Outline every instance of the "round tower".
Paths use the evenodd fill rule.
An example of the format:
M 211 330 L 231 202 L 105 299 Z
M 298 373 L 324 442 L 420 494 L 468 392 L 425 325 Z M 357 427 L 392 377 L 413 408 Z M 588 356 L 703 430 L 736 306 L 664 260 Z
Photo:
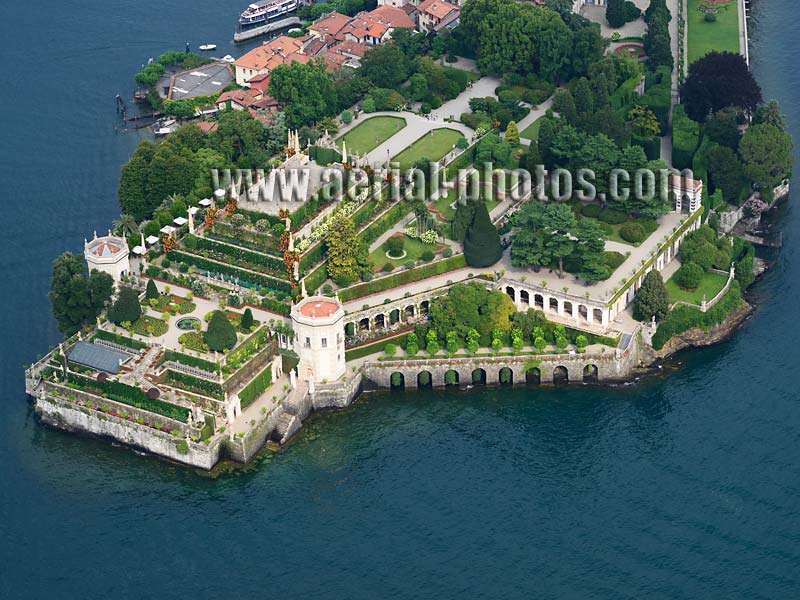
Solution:
M 337 381 L 346 373 L 345 356 L 344 311 L 338 299 L 321 296 L 311 296 L 302 300 L 291 308 L 292 325 L 295 336 L 295 349 L 299 357 L 298 372 L 300 380 L 311 380 L 317 383 Z

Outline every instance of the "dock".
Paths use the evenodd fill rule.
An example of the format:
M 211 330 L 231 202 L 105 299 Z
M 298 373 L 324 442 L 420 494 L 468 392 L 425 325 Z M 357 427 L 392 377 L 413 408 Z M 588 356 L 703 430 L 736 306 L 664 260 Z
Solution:
M 235 43 L 241 43 L 255 38 L 264 35 L 289 27 L 301 25 L 302 21 L 296 16 L 291 16 L 267 24 L 243 31 L 236 32 L 233 39 Z

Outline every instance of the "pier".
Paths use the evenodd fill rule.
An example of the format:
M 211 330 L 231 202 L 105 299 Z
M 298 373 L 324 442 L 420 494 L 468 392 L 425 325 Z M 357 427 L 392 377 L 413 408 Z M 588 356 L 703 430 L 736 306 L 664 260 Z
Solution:
M 289 27 L 301 25 L 301 20 L 295 15 L 275 21 L 250 29 L 236 32 L 233 39 L 235 43 L 241 43 L 255 38 L 264 35 Z

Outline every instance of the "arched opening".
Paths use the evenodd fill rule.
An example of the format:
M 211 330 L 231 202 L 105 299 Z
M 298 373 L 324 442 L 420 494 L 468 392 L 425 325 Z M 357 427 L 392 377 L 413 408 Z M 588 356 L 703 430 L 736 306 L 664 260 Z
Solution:
M 569 379 L 568 371 L 566 367 L 562 366 L 557 366 L 553 372 L 553 384 L 563 384 L 568 383 Z
M 413 305 L 408 305 L 410 306 L 406 306 L 404 310 L 406 317 L 414 317 L 415 315 L 415 306 Z
M 535 307 L 541 310 L 544 310 L 544 297 L 540 294 L 535 294 L 534 297 L 534 301 Z
M 583 381 L 587 383 L 593 383 L 598 381 L 598 367 L 594 364 L 587 364 L 583 369 Z
M 428 314 L 430 304 L 431 303 L 427 300 L 420 302 L 420 313 L 423 314 Z
M 386 326 L 385 315 L 383 314 L 379 314 L 374 317 L 375 327 L 378 328 L 383 328 Z
M 572 303 L 568 301 L 564 301 L 564 305 L 563 307 L 564 313 L 570 316 L 570 317 L 574 317 L 573 311 L 573 307 Z
M 355 335 L 355 323 L 351 322 L 345 324 L 345 335 L 349 337 L 351 337 Z
M 360 331 L 370 331 L 370 322 L 369 318 L 364 318 L 359 321 L 359 327 Z
M 682 198 L 681 213 L 688 214 L 690 210 L 691 199 L 689 195 L 688 194 L 684 194 Z
M 513 385 L 513 373 L 511 369 L 507 367 L 504 367 L 500 369 L 498 376 L 499 383 L 502 385 Z
M 427 388 L 432 387 L 432 374 L 428 371 L 421 371 L 417 377 L 417 382 L 418 388 Z
M 549 300 L 549 309 L 554 312 L 558 313 L 558 299 L 556 298 L 551 297 Z
M 399 372 L 393 372 L 390 377 L 390 385 L 392 390 L 403 390 L 405 386 L 404 381 L 404 377 L 403 373 Z
M 602 323 L 602 318 L 603 314 L 602 309 L 596 308 L 594 310 L 593 308 L 593 313 L 594 321 L 597 323 Z
M 486 385 L 486 371 L 482 368 L 477 368 L 472 371 L 472 383 L 476 385 Z
M 526 384 L 532 384 L 536 385 L 541 383 L 541 372 L 539 368 L 534 367 L 526 370 L 525 373 L 525 380 Z
M 528 291 L 524 290 L 520 290 L 520 301 L 525 304 L 528 305 L 530 304 L 530 295 Z
M 390 322 L 391 324 L 395 324 L 399 322 L 401 317 L 401 314 L 399 309 L 394 309 L 389 313 L 390 317 Z
M 516 299 L 516 295 L 515 290 L 512 286 L 507 286 L 506 288 L 506 292 L 509 297 L 513 300 L 515 301 Z
M 579 317 L 586 321 L 588 321 L 589 320 L 588 311 L 587 307 L 583 305 L 579 305 L 578 310 L 579 313 Z
M 448 370 L 444 376 L 444 382 L 446 386 L 451 386 L 458 385 L 459 381 L 459 375 L 457 371 L 453 370 Z

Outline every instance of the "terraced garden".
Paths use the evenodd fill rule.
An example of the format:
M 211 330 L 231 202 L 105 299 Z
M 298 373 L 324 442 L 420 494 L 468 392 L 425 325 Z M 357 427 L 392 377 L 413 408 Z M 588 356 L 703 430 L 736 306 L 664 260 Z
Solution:
M 336 140 L 340 146 L 343 140 L 346 144 L 348 153 L 356 152 L 362 155 L 372 150 L 406 127 L 406 121 L 402 117 L 386 116 L 376 116 L 368 118 Z
M 431 131 L 415 141 L 404 150 L 396 156 L 392 157 L 392 161 L 398 162 L 401 169 L 407 169 L 413 166 L 414 162 L 422 158 L 426 158 L 432 161 L 437 161 L 444 157 L 447 153 L 454 146 L 458 139 L 462 137 L 462 133 L 456 130 L 448 128 L 439 128 Z

